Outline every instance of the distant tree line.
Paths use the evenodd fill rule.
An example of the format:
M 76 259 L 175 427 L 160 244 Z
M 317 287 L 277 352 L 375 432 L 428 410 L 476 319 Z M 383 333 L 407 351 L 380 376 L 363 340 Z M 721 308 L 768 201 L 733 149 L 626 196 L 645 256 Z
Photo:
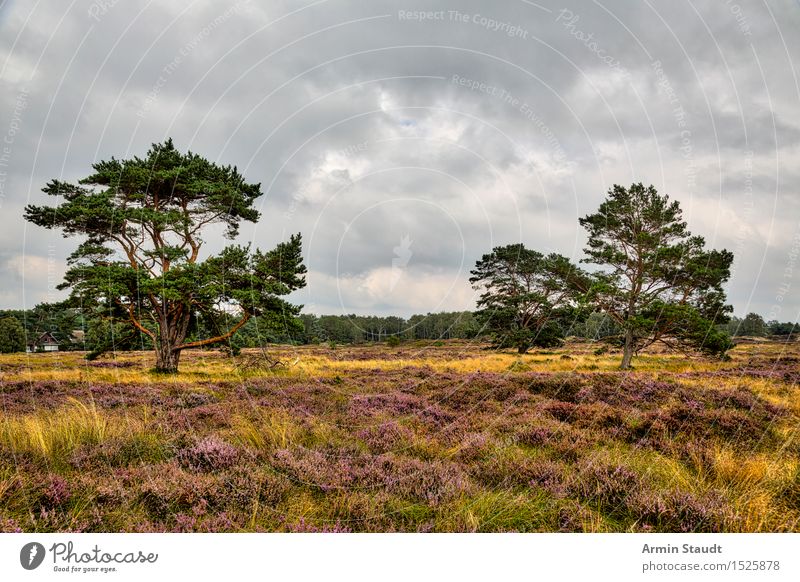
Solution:
M 414 314 L 407 318 L 392 316 L 332 315 L 302 314 L 281 330 L 272 325 L 264 325 L 257 317 L 248 322 L 222 348 L 236 353 L 243 348 L 254 348 L 273 343 L 284 344 L 353 344 L 421 340 L 431 341 L 457 339 L 490 339 L 492 331 L 481 327 L 478 317 L 471 311 Z M 81 310 L 57 304 L 42 304 L 28 310 L 0 310 L 0 353 L 25 352 L 27 342 L 35 339 L 45 332 L 51 332 L 60 341 L 60 350 L 86 351 L 95 355 L 108 351 L 149 350 L 153 347 L 149 337 L 126 326 L 98 316 L 87 317 Z M 765 321 L 761 315 L 751 313 L 743 318 L 732 316 L 728 322 L 717 327 L 733 337 L 787 337 L 800 334 L 800 324 L 791 322 Z M 596 311 L 565 323 L 558 335 L 583 340 L 605 340 L 620 336 L 620 326 L 607 314 Z M 187 336 L 194 341 L 212 336 L 216 331 L 209 321 L 196 320 Z
M 781 322 L 774 320 L 766 322 L 761 315 L 754 313 L 749 313 L 743 318 L 732 316 L 728 322 L 721 327 L 732 337 L 738 337 L 747 336 L 752 337 L 781 336 L 792 336 L 800 334 L 800 324 L 791 322 Z
M 479 324 L 471 311 L 447 312 L 421 314 L 416 314 L 407 319 L 395 316 L 322 315 L 304 314 L 300 316 L 304 326 L 303 343 L 333 342 L 338 343 L 358 343 L 388 341 L 392 338 L 403 340 L 426 340 L 471 339 L 479 335 L 481 330 Z
M 422 340 L 472 339 L 479 335 L 480 329 L 472 311 L 419 314 L 406 318 L 394 316 L 324 315 L 305 314 L 287 320 L 281 325 L 255 317 L 248 321 L 226 342 L 221 343 L 222 349 L 236 353 L 243 348 L 260 347 L 271 343 L 290 344 L 308 344 L 321 343 L 356 344 L 372 342 Z M 88 352 L 91 359 L 107 351 L 153 350 L 152 338 L 128 325 L 93 311 L 86 315 L 81 310 L 60 304 L 40 304 L 31 310 L 0 310 L 0 352 L 5 353 L 24 351 L 28 341 L 36 340 L 43 332 L 51 332 L 59 341 L 61 350 L 79 350 Z M 219 322 L 198 318 L 192 318 L 187 335 L 187 341 L 199 341 L 219 334 Z M 222 322 L 222 327 L 236 323 L 231 316 L 230 321 Z

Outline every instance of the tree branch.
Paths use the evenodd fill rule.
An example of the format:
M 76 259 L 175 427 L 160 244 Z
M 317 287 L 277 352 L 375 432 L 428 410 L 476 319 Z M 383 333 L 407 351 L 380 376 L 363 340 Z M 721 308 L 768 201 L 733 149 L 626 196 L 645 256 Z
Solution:
M 174 348 L 175 351 L 208 345 L 228 339 L 246 323 L 250 319 L 251 314 L 246 312 L 240 321 L 236 324 L 226 333 L 216 337 L 183 344 Z
M 134 308 L 133 304 L 128 304 L 128 312 L 130 320 L 136 328 L 147 335 L 155 342 L 157 341 L 155 334 L 143 326 L 136 318 L 134 314 Z M 118 302 L 122 307 L 122 304 L 119 300 Z

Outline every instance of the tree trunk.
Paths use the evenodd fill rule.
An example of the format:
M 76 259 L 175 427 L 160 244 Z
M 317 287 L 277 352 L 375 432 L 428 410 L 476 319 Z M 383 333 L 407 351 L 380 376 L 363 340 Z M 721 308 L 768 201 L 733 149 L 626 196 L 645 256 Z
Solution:
M 174 349 L 172 345 L 161 342 L 156 348 L 157 361 L 155 370 L 160 373 L 175 374 L 178 372 L 178 367 L 180 356 L 180 351 Z
M 520 345 L 518 348 L 518 354 L 523 355 L 521 354 L 525 354 L 528 351 L 529 347 L 525 345 Z
M 181 351 L 177 347 L 183 345 L 187 332 L 191 313 L 188 308 L 175 308 L 168 305 L 165 309 L 177 310 L 177 314 L 171 317 L 167 315 L 161 319 L 158 339 L 156 347 L 157 362 L 155 370 L 160 373 L 177 374 Z
M 626 330 L 623 351 L 623 357 L 620 368 L 624 370 L 630 369 L 630 366 L 633 354 L 634 348 L 634 338 L 632 330 Z

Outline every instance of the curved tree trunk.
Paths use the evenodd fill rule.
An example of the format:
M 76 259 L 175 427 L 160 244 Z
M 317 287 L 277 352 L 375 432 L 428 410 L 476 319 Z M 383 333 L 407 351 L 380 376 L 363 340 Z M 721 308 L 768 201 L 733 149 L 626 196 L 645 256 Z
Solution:
M 155 368 L 157 372 L 173 374 L 177 373 L 181 352 L 185 349 L 197 348 L 222 342 L 233 336 L 251 317 L 251 313 L 245 313 L 239 321 L 224 333 L 215 337 L 185 343 L 190 321 L 190 313 L 187 308 L 183 313 L 179 313 L 175 318 L 165 318 L 162 322 L 156 345 L 156 352 L 157 360 Z
M 625 338 L 623 350 L 623 357 L 620 368 L 624 370 L 630 369 L 631 365 L 631 361 L 633 356 L 635 339 L 631 330 L 626 330 L 625 334 Z

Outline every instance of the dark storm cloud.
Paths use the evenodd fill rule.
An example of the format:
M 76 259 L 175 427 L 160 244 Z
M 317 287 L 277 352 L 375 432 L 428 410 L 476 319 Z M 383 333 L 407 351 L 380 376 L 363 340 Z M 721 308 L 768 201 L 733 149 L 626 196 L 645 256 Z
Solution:
M 171 135 L 179 146 L 240 167 L 250 180 L 263 183 L 262 221 L 242 229 L 241 240 L 268 247 L 292 232 L 304 232 L 310 275 L 300 300 L 316 311 L 401 313 L 471 307 L 474 295 L 467 282 L 470 266 L 493 245 L 518 241 L 578 258 L 585 241 L 576 219 L 594 209 L 612 183 L 650 182 L 682 201 L 691 229 L 736 253 L 736 268 L 728 289 L 738 313 L 753 309 L 767 315 L 778 300 L 783 320 L 796 318 L 800 302 L 793 295 L 777 300 L 798 225 L 797 171 L 800 160 L 797 71 L 799 7 L 792 3 L 765 5 L 719 1 L 696 6 L 688 1 L 458 3 L 377 1 L 186 2 L 148 2 L 5 3 L 2 9 L 0 139 L 16 124 L 0 192 L 3 229 L 0 233 L 0 307 L 30 306 L 58 295 L 51 289 L 75 243 L 22 222 L 21 211 L 28 201 L 42 202 L 41 186 L 50 178 L 78 179 L 96 159 L 142 154 L 150 143 Z M 226 243 L 216 230 L 207 236 L 209 252 Z M 22 93 L 26 107 L 15 113 Z

